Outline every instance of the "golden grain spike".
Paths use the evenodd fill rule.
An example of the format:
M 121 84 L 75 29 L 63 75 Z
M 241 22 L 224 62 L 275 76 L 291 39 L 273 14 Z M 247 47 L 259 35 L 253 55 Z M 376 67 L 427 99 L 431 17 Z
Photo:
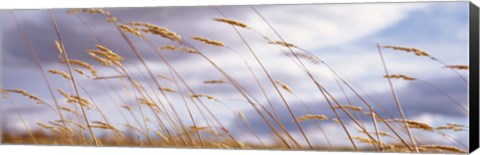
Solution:
M 76 65 L 84 68 L 90 71 L 92 75 L 92 76 L 96 77 L 97 76 L 97 72 L 94 68 L 93 66 L 86 62 L 79 60 L 73 59 L 69 59 L 69 63 L 73 65 Z M 61 61 L 59 62 L 61 63 L 68 63 L 64 60 L 63 60 Z
M 467 152 L 458 148 L 454 146 L 437 145 L 436 145 L 424 145 L 419 147 L 422 147 L 420 148 L 433 149 L 437 149 L 449 151 L 455 153 L 467 153 Z
M 132 107 L 127 105 L 122 105 L 121 107 L 129 111 L 132 110 Z
M 82 70 L 78 68 L 74 68 L 75 69 L 73 70 L 81 75 L 85 75 L 85 72 Z
M 226 82 L 224 79 L 219 79 L 221 80 L 209 80 L 202 82 L 205 84 L 222 84 Z
M 403 51 L 408 53 L 411 52 L 416 55 L 419 56 L 431 57 L 427 52 L 417 48 L 412 48 L 400 46 L 394 46 L 388 45 L 390 46 L 383 46 L 383 48 L 389 48 L 395 50 Z
M 362 137 L 352 137 L 352 139 L 356 140 L 362 143 L 372 144 L 376 144 L 378 143 L 374 140 Z
M 346 109 L 349 109 L 355 111 L 362 111 L 362 108 L 360 107 L 348 105 L 340 105 L 342 106 L 337 106 L 334 108 L 339 109 L 344 109 L 342 108 Z
M 135 35 L 141 38 L 144 38 L 144 36 L 140 33 L 141 32 L 127 25 L 123 24 L 118 24 L 118 25 L 121 29 L 122 31 L 130 33 Z
M 177 50 L 184 51 L 191 54 L 195 54 L 199 52 L 195 50 L 190 48 L 180 47 L 175 46 L 171 45 L 167 45 L 165 46 L 160 47 L 160 50 Z
M 322 62 L 319 58 L 314 56 L 314 55 L 307 53 L 293 52 L 295 53 L 287 53 L 288 56 L 292 56 L 305 59 L 311 62 L 311 63 L 316 64 L 322 63 Z
M 278 80 L 276 80 L 275 83 L 280 86 L 283 88 L 281 89 L 283 89 L 291 93 L 292 93 L 292 91 L 289 86 L 285 84 Z
M 169 92 L 175 93 L 177 91 L 171 88 L 165 87 L 164 87 L 160 87 L 159 90 Z
M 190 129 L 195 131 L 199 131 L 203 130 L 208 129 L 208 127 L 198 126 L 190 126 Z
M 267 43 L 272 44 L 280 45 L 286 47 L 290 47 L 288 48 L 293 47 L 297 47 L 293 44 L 282 41 L 272 41 Z
M 212 45 L 216 46 L 220 46 L 221 47 L 225 46 L 225 44 L 219 41 L 212 40 L 205 38 L 197 36 L 192 36 L 191 38 L 197 41 L 203 42 L 203 43 Z
M 417 79 L 415 78 L 400 74 L 393 74 L 391 75 L 385 75 L 384 78 L 399 79 L 407 80 L 408 81 L 412 81 Z
M 296 120 L 300 122 L 310 120 L 327 120 L 328 118 L 328 117 L 324 115 L 319 115 L 308 114 L 304 115 L 295 119 L 298 119 Z
M 53 126 L 50 126 L 43 123 L 37 122 L 36 124 L 41 127 L 45 129 L 49 130 L 53 129 Z
M 113 65 L 113 63 L 107 59 L 103 58 L 102 58 L 98 56 L 94 53 L 89 52 L 89 55 L 96 60 L 101 64 L 105 66 L 109 67 Z
M 469 68 L 469 66 L 467 65 L 448 65 L 443 68 L 446 68 L 454 69 L 463 70 L 468 70 Z
M 68 95 L 67 102 L 70 103 L 77 103 L 81 105 L 81 106 L 88 107 L 90 104 L 91 103 L 87 100 L 77 96 L 71 95 L 69 97 Z
M 9 89 L 2 89 L 2 92 L 5 93 L 16 93 L 29 98 L 30 99 L 34 100 L 37 104 L 45 104 L 47 103 L 42 100 L 37 96 L 27 92 L 27 91 L 19 89 L 13 89 L 15 90 Z
M 53 69 L 47 71 L 50 72 L 52 74 L 60 75 L 66 79 L 70 80 L 72 78 L 65 72 Z
M 195 98 L 199 98 L 204 97 L 210 100 L 216 101 L 220 101 L 218 99 L 210 95 L 202 94 L 190 94 L 190 98 L 193 100 Z
M 60 54 L 64 53 L 63 52 L 63 49 L 60 43 L 56 40 L 54 42 L 56 46 L 57 50 L 59 53 Z
M 411 120 L 405 120 L 407 124 L 408 124 L 409 128 L 415 128 L 424 130 L 429 131 L 433 131 L 434 129 L 433 127 L 425 123 L 420 122 Z M 403 122 L 404 120 L 400 119 L 396 119 L 393 121 Z
M 214 18 L 215 21 L 220 22 L 226 23 L 231 25 L 236 26 L 243 28 L 247 28 L 249 27 L 245 24 L 241 22 L 235 20 L 223 18 Z
M 132 22 L 127 24 L 130 25 L 137 27 L 136 30 L 139 30 L 145 32 L 143 33 L 148 33 L 156 35 L 160 35 L 161 37 L 169 39 L 173 41 L 179 41 L 181 40 L 181 36 L 180 36 L 174 32 L 164 27 L 161 27 L 153 24 L 140 22 Z
M 157 105 L 155 103 L 149 100 L 141 98 L 138 98 L 137 100 L 140 104 L 144 104 L 150 107 L 154 107 Z

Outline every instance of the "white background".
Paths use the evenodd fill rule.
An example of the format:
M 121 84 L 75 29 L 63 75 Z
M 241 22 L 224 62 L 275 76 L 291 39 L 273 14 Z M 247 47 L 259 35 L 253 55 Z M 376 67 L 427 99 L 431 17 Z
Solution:
M 224 5 L 267 4 L 286 4 L 309 3 L 325 3 L 380 2 L 399 2 L 426 1 L 424 0 L 344 0 L 272 0 L 248 0 L 236 1 L 214 0 L 204 0 L 200 1 L 196 0 L 164 1 L 146 0 L 67 0 L 50 0 L 46 1 L 36 0 L 5 0 L 1 2 L 0 9 L 21 9 L 44 8 L 70 8 L 93 7 L 131 7 L 154 6 L 181 6 L 204 5 Z M 46 154 L 53 155 L 57 154 L 62 155 L 66 154 L 71 155 L 81 155 L 112 154 L 116 155 L 149 154 L 193 154 L 200 155 L 204 154 L 213 155 L 238 155 L 242 154 L 259 155 L 268 155 L 272 154 L 279 155 L 296 154 L 300 155 L 327 154 L 339 155 L 350 154 L 386 154 L 384 153 L 363 153 L 341 152 L 335 153 L 329 152 L 307 151 L 268 151 L 246 150 L 224 150 L 192 149 L 175 149 L 153 148 L 130 148 L 104 147 L 100 148 L 86 147 L 63 147 L 41 146 L 0 145 L 0 150 L 1 154 Z M 473 0 L 471 1 L 478 5 L 480 4 L 479 0 Z M 477 151 L 473 154 L 480 154 L 480 151 Z M 437 1 L 445 1 L 443 0 L 434 0 Z

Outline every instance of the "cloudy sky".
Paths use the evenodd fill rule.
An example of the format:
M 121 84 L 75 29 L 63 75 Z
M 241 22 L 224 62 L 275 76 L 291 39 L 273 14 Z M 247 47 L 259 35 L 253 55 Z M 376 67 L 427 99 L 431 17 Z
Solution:
M 448 64 L 468 64 L 468 2 L 437 2 L 428 3 L 329 4 L 315 5 L 268 5 L 256 7 L 262 14 L 277 30 L 285 40 L 311 52 L 323 60 L 373 104 L 386 118 L 399 117 L 386 79 L 382 78 L 384 73 L 376 45 L 400 45 L 420 48 Z M 286 114 L 279 116 L 290 132 L 300 139 L 300 134 L 277 94 L 251 53 L 231 26 L 213 21 L 212 18 L 222 17 L 214 7 L 105 8 L 122 22 L 142 21 L 164 26 L 175 32 L 199 49 L 235 79 L 261 102 L 266 102 L 260 89 L 242 59 L 228 48 L 210 46 L 191 40 L 189 36 L 200 36 L 224 42 L 228 47 L 240 53 L 248 62 L 265 88 L 279 112 Z M 240 134 L 241 130 L 235 127 L 236 117 L 222 104 L 245 113 L 258 133 L 267 140 L 273 134 L 248 103 L 240 101 L 243 97 L 230 85 L 205 85 L 201 81 L 224 78 L 219 72 L 199 56 L 179 52 L 165 51 L 165 55 L 179 73 L 196 92 L 212 95 L 220 99 L 222 103 L 208 103 L 208 107 L 214 110 L 216 116 L 242 140 L 256 143 L 252 136 Z M 306 75 L 289 57 L 282 53 L 285 49 L 269 44 L 253 31 L 240 30 L 274 80 L 279 80 L 291 87 L 295 94 L 283 93 L 297 115 L 309 113 L 324 114 L 330 117 L 334 117 L 323 97 Z M 28 48 L 15 24 L 9 11 L 2 10 L 2 87 L 8 89 L 23 89 L 37 95 L 49 103 L 53 103 L 47 88 Z M 424 122 L 436 126 L 452 123 L 468 124 L 468 118 L 463 111 L 440 93 L 422 82 L 392 80 L 408 119 Z M 425 81 L 448 94 L 467 107 L 467 85 L 454 73 L 436 62 L 424 57 L 417 57 L 412 54 L 385 49 L 385 57 L 389 71 L 393 74 L 405 74 Z M 53 40 L 57 39 L 47 10 L 14 10 L 13 12 L 25 29 L 45 69 L 65 69 L 57 62 L 58 58 Z M 95 65 L 96 69 L 104 76 L 117 75 L 112 69 L 102 66 L 89 57 L 85 50 L 95 48 L 96 40 L 77 17 L 63 9 L 57 9 L 53 11 L 70 58 L 83 60 Z M 136 79 L 149 89 L 155 84 L 146 75 L 146 71 L 113 25 L 106 22 L 104 16 L 98 15 L 79 14 L 82 19 L 98 34 L 104 45 L 126 58 L 124 64 Z M 106 81 L 79 78 L 79 84 L 84 87 L 104 112 L 108 114 L 117 125 L 121 126 L 123 121 L 113 103 L 122 104 L 133 104 L 135 97 L 129 96 L 117 97 Z M 217 8 L 230 18 L 245 22 L 249 27 L 275 40 L 279 40 L 265 22 L 248 6 L 222 6 Z M 35 128 L 34 123 L 58 119 L 49 110 L 19 96 L 11 96 L 14 102 L 31 127 Z M 341 102 L 348 102 L 325 65 L 306 63 L 321 84 Z M 133 35 L 128 35 L 146 60 L 148 66 L 157 74 L 168 74 L 168 69 L 151 48 L 144 42 Z M 2 128 L 24 130 L 9 100 L 2 99 Z M 323 127 L 332 137 L 341 137 L 332 142 L 337 145 L 349 145 L 346 136 L 334 122 L 327 121 L 321 123 Z M 305 128 L 311 135 L 313 144 L 323 145 L 327 143 L 314 123 L 304 123 Z M 429 137 L 422 140 L 423 143 L 436 143 L 462 146 L 454 141 L 440 137 L 430 139 L 432 134 L 427 134 L 423 131 L 413 131 L 419 137 Z M 60 77 L 48 74 L 48 78 L 53 86 L 69 90 L 68 83 Z M 157 36 L 148 36 L 156 46 L 175 45 L 175 43 Z M 450 133 L 453 138 L 468 145 L 468 132 Z M 351 91 L 346 90 L 346 96 L 357 106 L 361 106 L 366 109 Z M 173 83 L 166 81 L 160 81 L 163 86 L 176 87 Z M 181 102 L 179 95 L 170 95 L 173 102 Z M 181 109 L 179 114 L 188 120 L 188 113 Z M 356 131 L 355 125 L 349 121 L 349 130 Z M 205 125 L 198 113 L 194 111 L 201 125 Z M 111 86 L 119 92 L 124 91 L 121 86 Z M 184 108 L 182 103 L 172 105 L 179 109 Z M 464 77 L 468 77 L 467 71 L 459 71 Z M 363 121 L 369 125 L 369 119 L 365 117 Z M 100 117 L 91 112 L 93 119 Z M 108 81 L 114 83 L 121 82 L 114 79 Z M 150 95 L 159 92 L 149 90 Z

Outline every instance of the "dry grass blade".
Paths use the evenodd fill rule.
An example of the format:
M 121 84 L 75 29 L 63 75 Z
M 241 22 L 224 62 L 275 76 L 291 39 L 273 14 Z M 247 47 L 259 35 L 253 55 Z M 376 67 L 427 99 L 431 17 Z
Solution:
M 356 140 L 362 143 L 371 144 L 377 144 L 377 142 L 371 139 L 362 137 L 352 137 L 352 139 Z
M 134 29 L 138 30 L 137 29 L 145 33 L 148 33 L 156 35 L 160 35 L 161 37 L 169 39 L 173 41 L 177 41 L 177 42 L 181 40 L 181 36 L 180 36 L 174 32 L 164 27 L 148 23 L 140 22 L 133 22 L 129 23 L 126 24 L 137 27 Z
M 190 98 L 191 98 L 193 102 L 194 100 L 192 99 L 204 97 L 210 100 L 217 101 L 217 102 L 220 101 L 216 98 L 210 95 L 202 94 L 190 94 Z
M 77 103 L 84 107 L 89 107 L 90 103 L 89 101 L 80 97 L 72 95 L 69 95 L 67 99 L 67 102 L 70 103 Z
M 346 105 L 342 105 L 340 106 L 335 106 L 336 109 L 347 109 L 355 111 L 362 111 L 362 108 L 357 106 Z
M 160 47 L 160 50 L 177 50 L 184 51 L 191 54 L 196 54 L 199 52 L 195 50 L 190 48 L 180 47 L 175 46 L 171 45 L 167 45 L 165 46 Z
M 448 65 L 443 68 L 446 68 L 454 69 L 463 70 L 469 70 L 469 66 L 467 65 Z
M 455 124 L 447 123 L 446 125 L 437 127 L 434 129 L 439 130 L 451 130 L 456 132 L 459 131 L 466 131 L 466 126 L 464 125 L 459 124 Z
M 172 88 L 165 87 L 161 87 L 158 89 L 163 91 L 175 93 L 177 91 Z
M 122 31 L 130 33 L 142 38 L 144 37 L 141 32 L 137 29 L 133 28 L 128 25 L 122 24 L 118 24 L 118 25 Z
M 272 41 L 267 43 L 272 44 L 273 44 L 282 46 L 290 48 L 292 48 L 297 47 L 293 44 L 282 41 Z
M 204 84 L 222 84 L 227 82 L 223 79 L 219 79 L 221 80 L 211 80 L 203 81 Z
M 2 89 L 2 92 L 5 93 L 16 93 L 29 98 L 30 99 L 34 100 L 37 104 L 46 104 L 46 102 L 41 99 L 37 96 L 33 94 L 27 92 L 27 91 L 19 89 Z
M 86 69 L 90 71 L 92 75 L 92 76 L 96 77 L 97 76 L 97 72 L 94 68 L 94 66 L 93 66 L 88 63 L 84 61 L 74 59 L 70 59 L 69 62 L 72 65 L 76 65 Z M 63 60 L 59 62 L 66 64 L 67 62 L 65 60 Z
M 409 128 L 415 128 L 424 130 L 429 131 L 434 131 L 434 128 L 431 126 L 425 123 L 420 122 L 411 120 L 405 120 L 406 124 L 407 123 Z M 401 119 L 395 119 L 393 121 L 401 122 L 405 121 Z
M 52 74 L 60 75 L 66 79 L 70 80 L 71 78 L 66 72 L 53 69 L 47 71 Z
M 310 120 L 327 120 L 328 118 L 328 117 L 324 115 L 319 115 L 308 114 L 295 118 L 300 122 Z
M 283 87 L 281 88 L 291 93 L 293 92 L 289 86 L 285 84 L 278 80 L 277 80 L 273 82 L 276 82 L 274 83 L 280 86 L 281 87 Z
M 397 79 L 401 79 L 405 80 L 410 81 L 416 80 L 416 78 L 405 76 L 407 75 L 397 74 L 394 74 L 390 75 L 385 75 L 384 78 Z
M 154 102 L 143 98 L 138 98 L 137 101 L 138 103 L 146 105 L 150 107 L 155 107 L 156 105 Z
M 56 46 L 57 50 L 59 53 L 60 54 L 64 53 L 63 52 L 62 48 L 60 44 L 56 39 L 54 42 Z
M 417 48 L 412 48 L 400 46 L 383 46 L 383 48 L 388 48 L 401 51 L 407 52 L 411 52 L 416 55 L 419 56 L 431 57 L 427 52 Z
M 222 47 L 226 45 L 223 42 L 212 40 L 205 38 L 197 36 L 192 36 L 191 38 L 194 40 L 205 43 L 205 44 L 209 44 L 214 46 L 218 46 Z
M 215 21 L 220 22 L 226 23 L 231 25 L 233 26 L 237 26 L 243 28 L 247 28 L 249 27 L 245 24 L 239 21 L 233 20 L 234 19 L 218 18 L 214 18 Z
M 436 149 L 448 151 L 455 153 L 467 153 L 469 152 L 460 149 L 454 146 L 437 145 L 436 145 L 425 145 L 421 146 L 421 148 L 430 149 Z

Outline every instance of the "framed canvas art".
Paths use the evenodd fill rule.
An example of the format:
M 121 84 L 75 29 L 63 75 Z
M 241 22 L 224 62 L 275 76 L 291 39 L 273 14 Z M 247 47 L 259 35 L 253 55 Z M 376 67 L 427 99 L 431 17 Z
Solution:
M 301 151 L 466 154 L 478 148 L 479 26 L 478 6 L 468 1 L 431 2 L 323 4 L 295 4 L 135 7 L 27 9 L 1 9 L 1 121 L 1 143 L 13 145 L 121 147 L 257 150 L 292 150 Z

